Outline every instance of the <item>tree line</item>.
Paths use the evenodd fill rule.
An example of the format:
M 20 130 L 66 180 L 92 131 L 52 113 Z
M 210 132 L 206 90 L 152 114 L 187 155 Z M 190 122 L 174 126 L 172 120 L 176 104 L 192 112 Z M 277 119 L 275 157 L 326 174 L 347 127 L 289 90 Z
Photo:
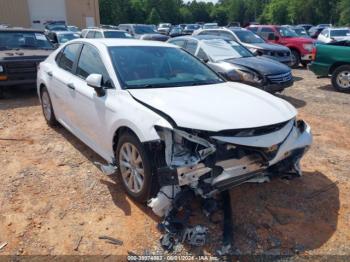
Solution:
M 139 23 L 157 24 L 161 22 L 166 22 L 174 24 L 204 22 L 216 22 L 220 25 L 226 25 L 230 22 L 239 22 L 243 25 L 253 22 L 277 24 L 292 24 L 309 23 L 313 24 L 326 23 L 331 23 L 335 25 L 350 25 L 350 0 L 219 0 L 216 4 L 197 1 L 169 0 L 100 0 L 100 11 L 102 24 Z

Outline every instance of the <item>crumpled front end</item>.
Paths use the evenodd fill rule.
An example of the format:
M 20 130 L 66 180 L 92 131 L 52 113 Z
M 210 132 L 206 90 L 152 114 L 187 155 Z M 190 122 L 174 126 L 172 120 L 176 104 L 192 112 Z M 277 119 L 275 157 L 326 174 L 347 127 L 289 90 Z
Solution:
M 161 189 L 157 197 L 150 200 L 149 205 L 157 215 L 162 216 L 167 215 L 167 207 L 171 207 L 171 201 L 182 188 L 191 188 L 196 194 L 208 199 L 217 193 L 248 182 L 268 182 L 272 177 L 288 173 L 301 176 L 300 161 L 312 143 L 311 128 L 303 121 L 298 121 L 294 119 L 287 122 L 260 128 L 240 130 L 229 130 L 216 133 L 194 130 L 167 129 L 160 127 L 156 127 L 163 144 L 164 161 L 157 167 L 157 175 Z M 162 202 L 162 208 L 157 207 L 158 202 Z M 161 196 L 165 201 L 159 201 Z

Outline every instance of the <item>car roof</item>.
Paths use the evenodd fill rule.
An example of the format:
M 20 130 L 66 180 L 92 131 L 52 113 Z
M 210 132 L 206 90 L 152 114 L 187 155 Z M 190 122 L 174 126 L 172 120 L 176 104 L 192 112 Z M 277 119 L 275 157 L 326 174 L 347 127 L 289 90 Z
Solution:
M 39 29 L 23 28 L 18 27 L 15 27 L 11 28 L 1 28 L 0 31 L 11 32 L 31 32 L 44 33 L 44 31 Z
M 174 47 L 174 45 L 169 44 L 162 42 L 156 41 L 152 41 L 133 39 L 109 39 L 105 38 L 93 39 L 80 38 L 70 42 L 70 43 L 75 42 L 80 42 L 94 44 L 100 44 L 104 45 L 108 47 L 121 46 L 143 46 L 162 47 Z
M 67 31 L 51 31 L 57 35 L 67 35 L 68 34 L 75 35 L 79 34 L 77 32 Z

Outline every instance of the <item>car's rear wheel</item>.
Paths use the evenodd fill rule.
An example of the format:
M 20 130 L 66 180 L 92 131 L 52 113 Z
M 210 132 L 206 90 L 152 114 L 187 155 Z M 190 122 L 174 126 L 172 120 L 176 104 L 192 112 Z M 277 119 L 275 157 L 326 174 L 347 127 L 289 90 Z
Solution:
M 295 50 L 291 50 L 291 67 L 294 68 L 298 68 L 301 61 L 301 58 L 299 52 Z
M 129 133 L 123 133 L 119 139 L 116 151 L 116 155 L 118 170 L 118 175 L 123 186 L 127 194 L 132 198 L 137 201 L 142 203 L 147 202 L 149 197 L 151 188 L 152 180 L 152 173 L 151 164 L 146 154 L 144 147 L 138 139 L 133 134 Z
M 57 121 L 55 116 L 51 101 L 50 96 L 47 89 L 44 87 L 41 92 L 41 102 L 43 114 L 48 125 L 53 126 L 57 125 Z
M 344 92 L 350 92 L 350 65 L 344 65 L 335 69 L 332 75 L 332 84 L 337 91 Z

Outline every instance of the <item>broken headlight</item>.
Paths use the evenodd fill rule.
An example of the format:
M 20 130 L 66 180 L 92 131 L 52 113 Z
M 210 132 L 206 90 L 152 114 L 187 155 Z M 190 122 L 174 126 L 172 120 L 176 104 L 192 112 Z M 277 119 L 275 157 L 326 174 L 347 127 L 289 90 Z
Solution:
M 186 166 L 195 165 L 207 157 L 211 154 L 215 152 L 216 148 L 208 141 L 193 134 L 188 133 L 184 131 L 176 129 L 170 129 L 157 126 L 155 128 L 158 133 L 160 138 L 164 141 L 165 147 L 165 156 L 166 162 L 168 166 Z

